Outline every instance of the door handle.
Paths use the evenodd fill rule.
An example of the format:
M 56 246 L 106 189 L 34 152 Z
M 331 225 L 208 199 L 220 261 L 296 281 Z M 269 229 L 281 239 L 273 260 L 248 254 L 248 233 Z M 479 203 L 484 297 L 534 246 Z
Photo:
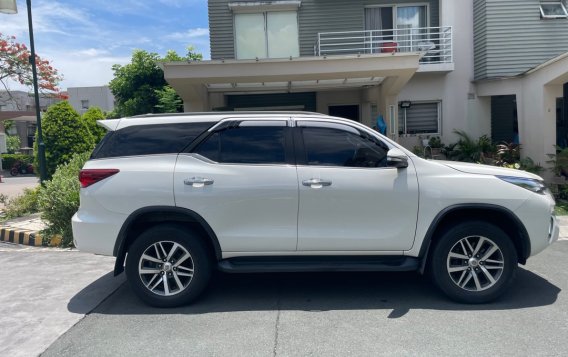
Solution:
M 331 186 L 332 182 L 333 181 L 320 179 L 314 178 L 311 179 L 302 181 L 302 183 L 304 186 L 308 186 L 312 188 L 320 188 L 328 186 Z
M 189 185 L 193 187 L 202 187 L 208 185 L 212 185 L 215 181 L 212 179 L 200 177 L 190 177 L 192 178 L 185 179 L 184 182 L 185 185 Z

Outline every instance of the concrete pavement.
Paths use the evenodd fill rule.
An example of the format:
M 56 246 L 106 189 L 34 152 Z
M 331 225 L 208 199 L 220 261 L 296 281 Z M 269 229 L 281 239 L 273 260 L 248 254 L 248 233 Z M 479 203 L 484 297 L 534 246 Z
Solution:
M 0 342 L 0 356 L 35 356 L 41 353 L 66 331 L 79 321 L 120 285 L 124 281 L 122 277 L 112 278 L 112 272 L 114 261 L 112 257 L 97 256 L 67 249 L 53 249 L 29 247 L 12 244 L 0 243 Z
M 428 356 L 567 356 L 568 349 L 568 241 L 561 241 L 530 260 L 528 266 L 519 268 L 516 280 L 508 293 L 494 303 L 481 305 L 464 305 L 451 302 L 433 287 L 429 280 L 414 273 L 384 273 L 260 274 L 237 275 L 219 274 L 203 297 L 193 305 L 175 309 L 156 309 L 143 305 L 126 286 L 122 286 L 96 309 L 56 341 L 42 356 L 154 356 L 158 354 L 172 356 L 366 356 L 374 355 L 405 356 L 413 355 Z

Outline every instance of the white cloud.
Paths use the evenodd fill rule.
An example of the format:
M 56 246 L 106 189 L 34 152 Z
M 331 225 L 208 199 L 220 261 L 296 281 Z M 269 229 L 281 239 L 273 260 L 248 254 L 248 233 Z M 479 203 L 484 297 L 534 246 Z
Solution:
M 72 55 L 82 57 L 99 57 L 103 55 L 108 55 L 109 51 L 102 49 L 90 48 L 88 49 L 80 50 L 70 54 Z
M 175 32 L 170 34 L 165 37 L 173 40 L 208 40 L 209 32 L 209 28 L 194 28 L 188 30 L 184 32 Z

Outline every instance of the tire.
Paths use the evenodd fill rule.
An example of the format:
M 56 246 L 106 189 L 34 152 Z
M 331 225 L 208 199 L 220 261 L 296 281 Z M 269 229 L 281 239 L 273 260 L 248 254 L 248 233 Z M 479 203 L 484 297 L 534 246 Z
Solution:
M 16 168 L 12 168 L 10 171 L 11 176 L 17 176 L 19 173 L 18 169 Z
M 472 221 L 458 224 L 443 232 L 434 247 L 431 257 L 431 274 L 436 285 L 450 298 L 458 302 L 474 304 L 487 303 L 497 298 L 505 292 L 513 281 L 518 263 L 516 250 L 510 238 L 501 229 L 489 223 L 480 221 Z M 478 248 L 479 241 L 481 244 Z
M 129 248 L 126 263 L 126 274 L 129 284 L 136 295 L 143 301 L 152 306 L 166 308 L 184 305 L 193 301 L 201 294 L 209 282 L 211 274 L 211 259 L 200 237 L 181 226 L 170 224 L 165 224 L 150 228 L 138 237 Z M 164 262 L 169 255 L 170 259 Z

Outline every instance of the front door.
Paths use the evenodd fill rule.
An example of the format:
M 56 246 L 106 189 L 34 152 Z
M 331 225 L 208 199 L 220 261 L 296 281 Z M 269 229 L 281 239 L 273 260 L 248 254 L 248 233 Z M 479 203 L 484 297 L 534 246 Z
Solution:
M 174 175 L 174 189 L 176 206 L 190 209 L 201 215 L 209 224 L 217 236 L 223 252 L 296 251 L 297 238 L 298 189 L 296 167 L 291 163 L 293 159 L 286 149 L 289 133 L 286 121 L 248 121 L 236 122 L 225 128 L 216 130 L 191 153 L 179 154 Z
M 298 229 L 298 251 L 403 251 L 412 247 L 415 234 L 418 205 L 418 187 L 416 174 L 413 164 L 409 161 L 409 168 L 401 169 L 387 167 L 387 152 L 390 148 L 377 138 L 348 125 L 305 121 L 298 121 L 295 136 L 298 146 L 298 174 L 300 194 Z

